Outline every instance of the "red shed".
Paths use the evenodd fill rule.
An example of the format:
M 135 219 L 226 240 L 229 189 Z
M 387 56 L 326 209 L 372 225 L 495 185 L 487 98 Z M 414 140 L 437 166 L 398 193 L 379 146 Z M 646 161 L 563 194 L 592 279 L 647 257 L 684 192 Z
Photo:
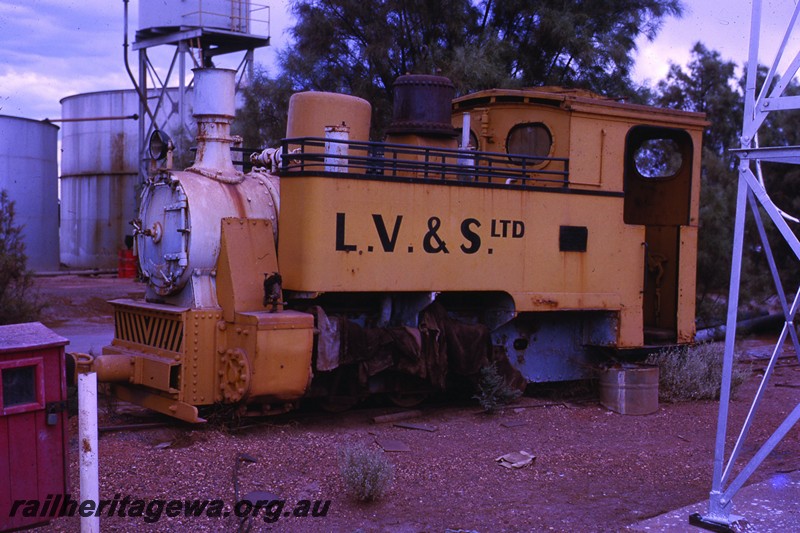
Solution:
M 47 523 L 51 513 L 43 508 L 57 496 L 67 494 L 67 459 L 66 455 L 67 435 L 65 346 L 69 342 L 38 322 L 0 326 L 0 531 Z

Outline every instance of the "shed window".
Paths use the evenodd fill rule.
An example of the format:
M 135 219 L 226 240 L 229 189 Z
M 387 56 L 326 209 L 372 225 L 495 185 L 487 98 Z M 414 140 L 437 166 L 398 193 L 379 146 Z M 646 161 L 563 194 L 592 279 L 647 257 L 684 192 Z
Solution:
M 39 358 L 0 363 L 0 385 L 2 392 L 2 402 L 0 406 L 2 414 L 9 414 L 44 408 L 44 393 L 42 379 L 42 360 Z
M 36 401 L 35 372 L 35 366 L 23 366 L 25 367 L 10 368 L 2 371 L 3 393 L 3 403 L 4 407 L 8 407 L 25 404 L 32 403 Z

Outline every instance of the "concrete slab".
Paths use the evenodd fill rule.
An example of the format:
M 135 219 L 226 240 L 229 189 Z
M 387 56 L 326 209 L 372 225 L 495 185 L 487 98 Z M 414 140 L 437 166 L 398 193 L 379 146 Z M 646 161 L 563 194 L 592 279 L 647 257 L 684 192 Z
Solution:
M 738 524 L 737 531 L 758 532 L 777 532 L 800 531 L 800 470 L 788 473 L 775 473 L 766 481 L 746 486 L 733 499 L 733 514 L 741 516 L 744 520 Z M 708 501 L 704 501 L 628 526 L 627 531 L 642 531 L 678 533 L 683 532 L 699 532 L 704 530 L 689 524 L 689 515 L 698 512 L 702 514 L 707 513 Z

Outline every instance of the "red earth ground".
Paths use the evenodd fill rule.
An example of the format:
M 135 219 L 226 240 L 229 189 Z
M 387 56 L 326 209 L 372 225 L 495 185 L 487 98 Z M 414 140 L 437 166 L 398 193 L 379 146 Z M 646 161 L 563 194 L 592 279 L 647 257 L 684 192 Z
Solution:
M 585 384 L 578 387 L 549 389 L 527 397 L 494 415 L 486 415 L 472 400 L 441 401 L 421 406 L 422 416 L 408 421 L 430 431 L 373 423 L 371 418 L 400 410 L 378 402 L 334 416 L 310 406 L 296 413 L 250 423 L 192 426 L 174 422 L 137 408 L 102 400 L 100 427 L 158 421 L 166 424 L 152 429 L 101 431 L 100 440 L 100 498 L 155 500 L 222 500 L 221 517 L 167 517 L 164 511 L 158 521 L 149 523 L 142 517 L 102 517 L 102 531 L 237 531 L 239 524 L 231 509 L 236 500 L 233 477 L 237 458 L 243 453 L 257 462 L 238 462 L 240 495 L 254 490 L 270 492 L 286 502 L 275 522 L 266 522 L 264 510 L 252 524 L 252 531 L 387 531 L 391 532 L 500 531 L 624 531 L 642 520 L 708 498 L 718 402 L 707 401 L 661 404 L 656 413 L 644 416 L 623 416 L 602 407 L 592 386 Z M 50 305 L 41 321 L 61 334 L 79 331 L 84 326 L 104 331 L 113 324 L 106 299 L 141 296 L 143 284 L 111 277 L 61 276 L 36 280 L 43 299 Z M 339 470 L 339 455 L 344 446 L 360 443 L 380 451 L 379 442 L 405 446 L 407 451 L 385 452 L 395 471 L 390 488 L 376 503 L 358 503 L 347 495 Z M 795 357 L 781 358 L 744 453 L 752 453 L 798 402 L 800 368 Z M 775 474 L 800 469 L 800 439 L 795 427 L 752 477 L 753 483 Z M 732 433 L 737 433 L 766 363 L 752 359 L 753 374 L 731 405 Z M 78 497 L 77 421 L 70 420 L 69 456 L 71 492 Z M 523 450 L 535 455 L 535 462 L 523 469 L 505 469 L 494 460 L 501 455 Z M 331 502 L 324 517 L 296 517 L 289 514 L 302 500 Z M 78 517 L 56 519 L 44 531 L 79 531 Z M 766 349 L 759 340 L 743 341 L 744 352 L 761 357 Z

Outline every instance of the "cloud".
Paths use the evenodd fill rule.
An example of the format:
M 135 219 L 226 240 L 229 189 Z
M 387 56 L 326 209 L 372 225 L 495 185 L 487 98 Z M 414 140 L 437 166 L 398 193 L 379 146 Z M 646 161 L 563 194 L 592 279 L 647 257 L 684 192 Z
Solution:
M 80 93 L 133 88 L 124 65 L 124 3 L 118 0 L 32 0 L 14 2 L 0 1 L 0 113 L 37 119 L 59 117 L 61 112 L 59 101 L 67 96 Z M 256 51 L 256 62 L 274 65 L 275 47 L 283 45 L 288 37 L 283 29 L 292 22 L 285 0 L 255 0 L 253 4 L 269 4 L 270 31 L 273 46 Z M 129 4 L 128 39 L 130 64 L 137 77 L 138 52 L 132 50 L 138 23 L 138 12 L 141 0 L 131 0 Z M 171 45 L 148 49 L 148 54 L 163 80 L 175 50 Z M 265 11 L 256 12 L 251 30 L 258 34 L 266 34 Z M 242 60 L 237 53 L 230 57 L 220 56 L 218 64 L 235 69 Z M 175 76 L 172 84 L 178 84 Z
M 109 89 L 131 88 L 131 84 L 124 69 L 123 58 L 123 3 L 105 0 L 30 0 L 25 3 L 0 3 L 0 48 L 3 52 L 0 68 L 0 113 L 35 118 L 55 118 L 60 116 L 59 100 L 71 94 Z
M 696 41 L 700 41 L 710 50 L 719 52 L 723 60 L 734 61 L 740 68 L 748 59 L 750 42 L 751 2 L 709 2 L 705 0 L 687 0 L 688 9 L 683 18 L 667 20 L 653 43 L 641 38 L 638 42 L 638 49 L 634 79 L 641 82 L 648 79 L 653 82 L 661 80 L 666 75 L 670 62 L 684 67 L 691 57 L 691 49 Z M 761 40 L 759 48 L 759 62 L 763 64 L 772 63 L 794 9 L 794 3 L 783 0 L 764 0 L 762 10 Z M 796 35 L 790 42 L 785 55 L 791 58 L 797 53 L 800 33 L 795 31 Z M 784 60 L 783 67 L 789 60 Z

